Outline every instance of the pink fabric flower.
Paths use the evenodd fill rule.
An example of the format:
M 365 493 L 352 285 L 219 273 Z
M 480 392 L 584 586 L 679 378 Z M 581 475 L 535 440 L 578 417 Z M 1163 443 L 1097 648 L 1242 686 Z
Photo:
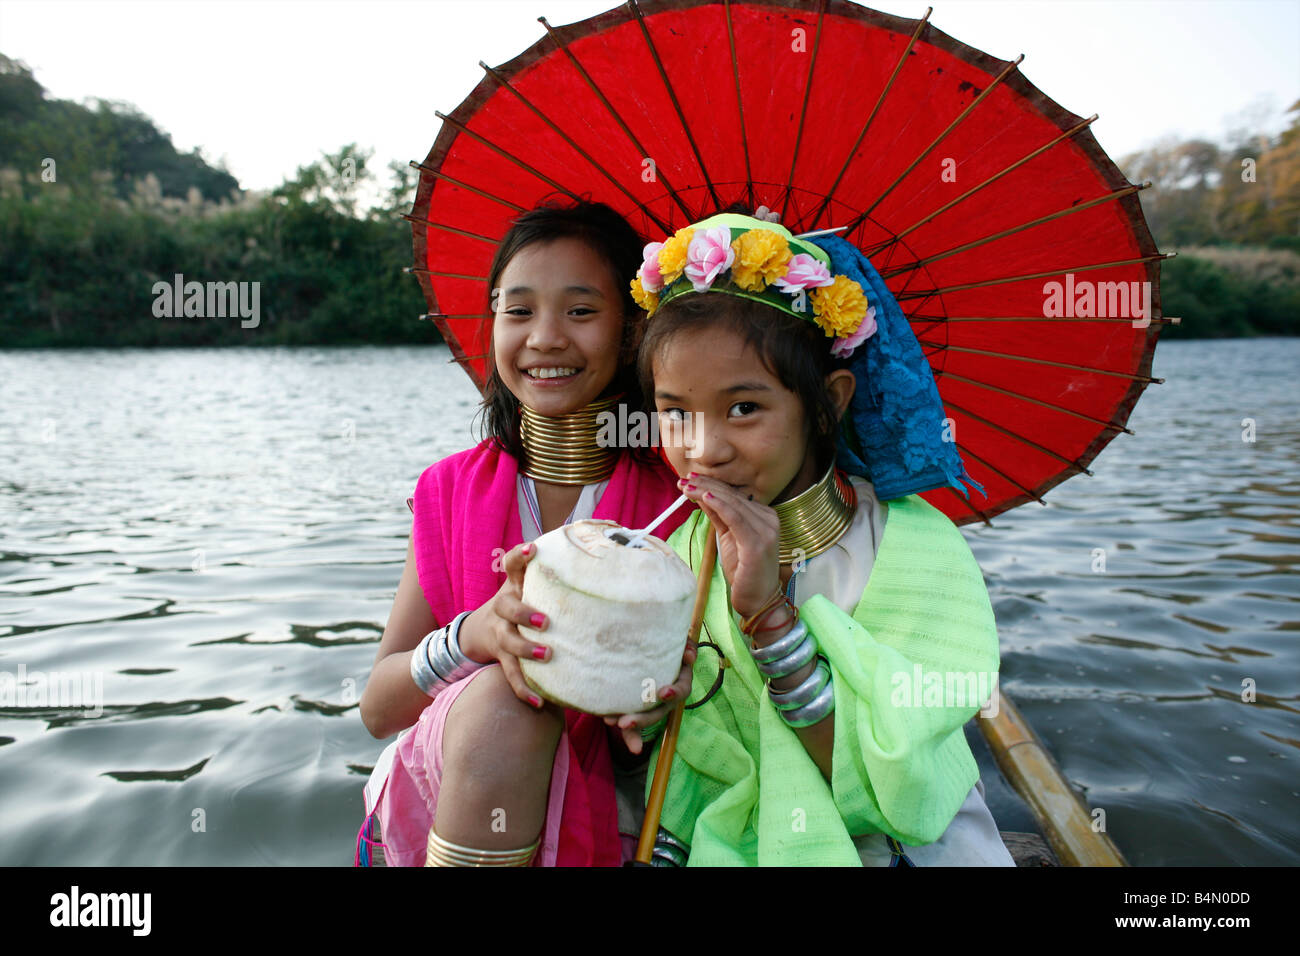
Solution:
M 834 281 L 827 266 L 810 254 L 802 253 L 792 257 L 787 267 L 786 275 L 776 280 L 774 284 L 783 292 L 791 294 L 807 289 L 832 285 Z
M 653 242 L 645 246 L 643 256 L 643 264 L 638 273 L 645 291 L 649 293 L 660 293 L 663 288 L 663 281 L 658 262 L 658 256 L 665 243 L 661 242 Z
M 848 357 L 858 346 L 875 332 L 877 328 L 875 317 L 876 311 L 874 306 L 869 308 L 858 329 L 847 337 L 837 337 L 833 342 L 831 352 L 835 357 L 840 358 Z
M 684 271 L 692 283 L 696 292 L 706 292 L 719 274 L 731 267 L 735 258 L 735 253 L 731 246 L 731 230 L 724 225 L 696 231 L 687 250 L 687 262 Z

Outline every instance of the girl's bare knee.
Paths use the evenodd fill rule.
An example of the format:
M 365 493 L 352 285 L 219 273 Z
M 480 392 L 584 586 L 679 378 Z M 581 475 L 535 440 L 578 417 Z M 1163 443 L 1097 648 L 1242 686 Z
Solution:
M 500 765 L 508 772 L 518 773 L 521 762 L 537 761 L 544 755 L 549 765 L 563 728 L 563 714 L 558 708 L 548 704 L 539 710 L 522 701 L 515 695 L 501 667 L 495 666 L 479 674 L 457 698 L 448 713 L 443 741 L 444 766 L 449 773 L 472 766 L 479 774 L 490 765 Z

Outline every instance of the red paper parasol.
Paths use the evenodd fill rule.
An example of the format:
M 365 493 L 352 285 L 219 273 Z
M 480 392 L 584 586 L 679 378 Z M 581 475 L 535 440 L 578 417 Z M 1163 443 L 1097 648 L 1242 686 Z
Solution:
M 927 23 L 887 15 L 841 0 L 812 3 L 633 0 L 626 6 L 562 28 L 544 24 L 547 36 L 487 76 L 449 117 L 423 165 L 412 221 L 418 274 L 434 319 L 476 386 L 484 385 L 490 329 L 485 279 L 495 245 L 518 213 L 555 194 L 606 201 L 653 240 L 736 201 L 769 206 L 796 233 L 832 227 L 866 252 L 896 295 L 931 363 L 960 453 L 988 498 L 938 489 L 923 496 L 959 524 L 990 517 L 1033 499 L 1085 467 L 1120 430 L 1147 383 L 1160 327 L 1159 255 L 1144 221 L 1136 191 L 1096 142 L 1086 120 L 1061 108 L 1022 76 L 1016 67 L 958 42 Z

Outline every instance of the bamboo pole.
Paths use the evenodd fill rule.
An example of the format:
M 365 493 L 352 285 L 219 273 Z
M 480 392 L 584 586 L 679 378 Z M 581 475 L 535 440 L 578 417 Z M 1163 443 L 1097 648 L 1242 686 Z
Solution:
M 667 784 L 684 710 L 684 698 L 671 712 L 659 752 L 635 860 L 641 864 L 650 865 L 658 831 Z M 715 533 L 710 524 L 707 529 L 707 536 L 702 564 L 698 573 L 697 586 L 691 624 L 688 634 L 688 641 L 697 642 L 708 599 L 712 575 L 717 559 L 717 543 Z

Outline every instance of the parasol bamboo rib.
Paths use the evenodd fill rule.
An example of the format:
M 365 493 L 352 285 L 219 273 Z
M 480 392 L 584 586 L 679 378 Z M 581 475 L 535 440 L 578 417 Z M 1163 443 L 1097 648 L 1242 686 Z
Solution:
M 1106 195 L 1047 215 L 1040 218 L 1003 231 L 919 260 L 891 271 L 890 276 L 937 260 L 1016 233 L 1024 230 L 1109 201 L 1120 199 L 1151 186 L 1150 180 L 1143 183 L 1129 186 Z M 932 218 L 934 214 L 925 219 L 896 236 L 881 242 L 870 250 L 870 256 L 874 256 L 884 249 L 896 243 L 903 235 Z
M 794 174 L 800 150 L 803 129 L 807 114 L 811 92 L 815 66 L 819 50 L 826 5 L 827 0 L 819 0 L 817 15 L 817 28 L 815 33 L 814 46 L 810 59 L 798 126 L 791 159 L 790 169 L 782 201 L 781 218 L 783 222 L 787 215 L 794 182 Z M 737 83 L 739 91 L 739 81 L 737 75 Z
M 982 423 L 1075 469 L 1091 477 L 1093 473 L 1087 468 L 1024 436 L 1016 433 L 988 419 L 974 413 L 944 398 L 945 408 L 949 406 L 972 419 Z
M 1133 435 L 1132 431 L 1126 427 L 1042 400 L 1033 398 L 1027 395 L 981 382 L 958 375 L 945 370 L 941 377 L 972 385 L 1012 397 L 1085 420 L 1098 425 L 1126 434 Z
M 724 6 L 736 96 L 746 174 L 747 198 L 750 208 L 754 207 L 753 177 L 748 146 L 748 137 L 745 133 L 745 128 L 743 105 L 736 51 L 730 0 L 724 0 Z
M 505 78 L 481 60 L 479 64 L 493 80 L 512 93 L 529 109 L 620 191 L 649 219 L 666 232 L 671 232 L 670 227 L 639 200 L 617 179 L 543 113 Z
M 560 40 L 555 30 L 543 16 L 538 18 L 551 38 L 565 55 L 574 68 L 643 157 L 648 157 L 648 152 L 618 112 L 614 110 L 608 100 L 569 48 L 567 44 Z M 666 190 L 688 221 L 694 218 L 663 171 L 656 168 L 656 175 Z
M 407 221 L 443 230 L 460 236 L 485 242 L 495 247 L 499 240 L 436 222 L 409 214 L 402 213 L 401 218 Z
M 917 339 L 921 344 L 938 349 L 1003 358 L 1072 369 L 1140 381 L 1149 384 L 1164 384 L 1164 379 L 1145 376 L 1134 373 L 1115 371 L 1027 356 L 950 345 L 946 343 L 938 343 Z
M 404 267 L 404 271 L 413 274 L 423 274 L 440 277 L 460 279 L 483 282 L 487 281 L 487 277 L 437 271 L 415 266 Z
M 636 0 L 627 0 L 627 5 L 634 15 L 639 26 L 643 37 L 658 71 L 698 165 L 702 176 L 716 206 L 721 207 L 722 203 L 711 180 L 701 154 L 695 141 L 657 50 L 651 38 Z
M 655 769 L 635 859 L 639 863 L 650 864 L 658 831 L 667 784 L 684 710 L 684 699 L 672 709 L 664 735 Z M 709 595 L 710 586 L 717 559 L 717 540 L 711 525 L 707 525 L 705 548 L 697 579 L 697 587 L 688 641 L 697 642 Z
M 914 315 L 907 318 L 909 322 L 923 324 L 941 324 L 955 322 L 1028 322 L 1045 323 L 1068 322 L 1096 322 L 1103 323 L 1110 322 L 1131 323 L 1133 319 L 1122 317 L 1076 317 L 1058 316 L 1054 317 L 1030 316 L 1003 317 L 999 316 L 934 316 Z M 1150 318 L 1151 324 L 1179 324 L 1180 320 L 1172 317 Z
M 976 461 L 1014 486 L 1023 493 L 1042 505 L 1046 504 L 1040 496 L 982 458 L 958 442 L 954 442 L 961 453 Z
M 847 172 L 870 126 L 891 89 L 903 65 L 907 60 L 913 47 L 927 23 L 933 8 L 929 7 L 919 21 L 907 45 L 902 52 L 884 88 L 881 92 L 846 159 L 840 172 L 823 198 L 821 205 L 817 208 L 807 224 L 810 228 L 814 227 L 821 216 L 828 207 L 838 186 Z
M 965 120 L 978 105 L 1012 73 L 1025 58 L 1022 53 L 1004 69 L 949 125 L 875 200 L 868 208 L 859 213 L 855 219 L 850 221 L 850 229 L 854 228 L 869 216 L 872 211 L 887 197 L 898 184 L 910 174 L 921 161 L 945 139 L 948 134 Z
M 921 298 L 1018 281 L 1062 276 L 1066 272 L 1075 273 L 1119 266 L 1140 264 L 1174 257 L 1172 253 L 1165 253 L 1131 259 L 1086 265 L 1061 267 L 1052 271 L 1003 277 L 984 281 L 934 289 L 895 293 L 895 298 L 900 301 Z
M 440 278 L 467 278 L 473 282 L 487 282 L 487 276 L 466 276 L 458 272 L 438 272 L 433 269 L 422 269 L 417 265 L 408 265 L 404 271 L 420 276 L 437 276 Z
M 1098 118 L 1096 113 L 1094 115 L 1013 163 L 927 215 L 917 222 L 895 235 L 894 240 L 900 240 L 912 231 L 937 217 L 958 204 L 1036 157 L 1062 141 L 1085 129 Z M 1113 193 L 1096 201 L 1104 201 L 1116 197 Z M 1066 212 L 1076 211 L 1080 208 L 1087 208 L 1087 205 L 1072 207 Z M 949 252 L 940 255 L 953 254 Z
M 489 314 L 477 313 L 452 313 L 433 312 L 421 314 L 420 319 L 433 319 L 437 318 L 452 319 L 491 319 L 493 316 Z
M 978 518 L 983 521 L 986 526 L 992 527 L 990 518 L 983 512 L 971 505 L 967 499 L 956 490 L 949 486 L 944 485 L 939 489 L 947 492 L 966 510 L 973 514 Z
M 450 124 L 460 132 L 490 149 L 527 172 L 575 201 L 579 201 L 580 197 L 560 184 L 521 160 L 517 157 L 479 134 L 475 133 L 459 122 L 435 110 L 435 115 L 444 122 Z
M 525 212 L 525 207 L 454 178 L 442 172 L 415 161 L 409 161 L 408 165 L 430 175 L 450 183 L 460 188 L 474 193 L 482 197 L 508 207 L 517 212 Z

